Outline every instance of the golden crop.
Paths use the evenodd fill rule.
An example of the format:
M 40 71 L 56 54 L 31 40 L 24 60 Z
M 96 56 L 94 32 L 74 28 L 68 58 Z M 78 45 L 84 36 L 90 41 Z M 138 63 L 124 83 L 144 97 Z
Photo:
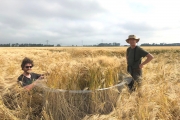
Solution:
M 0 107 L 0 118 L 9 119 L 23 119 L 25 118 L 38 119 L 42 118 L 47 120 L 52 119 L 50 114 L 43 110 L 40 116 L 34 114 L 36 113 L 35 107 L 28 107 L 28 103 L 23 99 L 21 97 L 22 102 L 20 106 L 17 104 L 9 104 L 9 100 L 19 100 L 20 93 L 23 93 L 23 96 L 32 102 L 30 102 L 33 106 L 38 100 L 33 101 L 25 95 L 28 94 L 16 85 L 17 78 L 22 72 L 20 65 L 23 58 L 26 57 L 32 58 L 35 64 L 33 68 L 33 72 L 45 74 L 47 81 L 47 86 L 51 88 L 71 90 L 79 90 L 88 89 L 93 90 L 99 88 L 103 88 L 115 85 L 123 79 L 119 75 L 127 74 L 126 71 L 126 61 L 125 54 L 127 47 L 70 47 L 36 48 L 21 48 L 0 48 L 0 88 L 1 92 Z M 180 93 L 179 89 L 180 85 L 180 47 L 142 47 L 146 50 L 153 54 L 154 58 L 151 62 L 144 66 L 141 86 L 139 86 L 135 92 L 129 93 L 128 89 L 125 87 L 120 94 L 119 99 L 115 108 L 109 115 L 90 115 L 85 117 L 84 119 L 92 120 L 109 119 L 117 120 L 132 119 L 145 119 L 149 120 L 156 119 L 172 119 L 170 120 L 180 119 Z M 11 89 L 13 89 L 13 96 L 9 97 L 2 96 L 7 93 L 10 94 Z

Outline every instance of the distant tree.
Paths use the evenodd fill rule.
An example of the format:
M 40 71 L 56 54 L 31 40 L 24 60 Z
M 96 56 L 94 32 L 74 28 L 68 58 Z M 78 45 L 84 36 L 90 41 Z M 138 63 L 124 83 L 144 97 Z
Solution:
M 62 45 L 58 44 L 57 43 L 57 47 L 60 47 Z

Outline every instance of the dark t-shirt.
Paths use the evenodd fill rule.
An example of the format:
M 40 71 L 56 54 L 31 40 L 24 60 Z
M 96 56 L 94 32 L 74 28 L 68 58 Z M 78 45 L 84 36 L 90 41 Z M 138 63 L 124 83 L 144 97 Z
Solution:
M 40 74 L 32 73 L 31 74 L 31 78 L 28 78 L 25 76 L 23 74 L 18 77 L 18 82 L 22 81 L 20 82 L 22 82 L 22 86 L 25 86 L 30 84 L 34 81 L 38 79 L 41 75 Z
M 139 64 L 141 64 L 141 60 L 143 56 L 144 57 L 149 53 L 138 46 L 136 46 L 136 47 L 132 49 L 131 47 L 128 48 L 126 54 L 126 55 L 128 59 L 127 58 L 128 64 L 128 66 L 131 66 L 133 68 L 139 68 Z M 135 56 L 134 54 L 135 51 Z

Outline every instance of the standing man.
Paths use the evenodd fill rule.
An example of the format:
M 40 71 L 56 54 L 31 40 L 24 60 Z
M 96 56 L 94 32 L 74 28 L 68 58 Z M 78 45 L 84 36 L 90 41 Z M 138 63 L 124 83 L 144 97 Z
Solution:
M 138 46 L 135 44 L 139 42 L 139 38 L 135 38 L 137 37 L 134 35 L 129 35 L 128 38 L 127 40 L 126 38 L 126 42 L 130 44 L 130 45 L 129 49 L 128 47 L 126 53 L 127 65 L 128 63 L 127 69 L 128 73 L 130 73 L 133 78 L 133 79 L 128 85 L 128 86 L 130 90 L 134 90 L 133 85 L 134 85 L 134 81 L 139 82 L 139 80 L 142 75 L 142 70 L 143 66 L 149 62 L 153 59 L 153 56 L 149 53 Z M 141 61 L 143 57 L 146 57 L 146 60 L 145 61 L 141 63 Z
M 36 82 L 36 80 L 39 80 L 44 78 L 44 76 L 36 73 L 31 72 L 32 68 L 34 65 L 33 60 L 29 59 L 30 58 L 25 57 L 22 62 L 21 67 L 24 72 L 18 77 L 18 84 L 19 82 L 21 86 L 28 90 L 30 90 L 35 86 Z

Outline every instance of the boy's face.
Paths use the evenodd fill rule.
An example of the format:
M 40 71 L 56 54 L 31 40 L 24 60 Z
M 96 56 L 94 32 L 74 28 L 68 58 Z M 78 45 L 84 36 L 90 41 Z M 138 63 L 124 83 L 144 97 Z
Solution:
M 31 72 L 32 68 L 32 64 L 29 63 L 25 64 L 25 65 L 23 69 L 24 72 L 29 73 Z

